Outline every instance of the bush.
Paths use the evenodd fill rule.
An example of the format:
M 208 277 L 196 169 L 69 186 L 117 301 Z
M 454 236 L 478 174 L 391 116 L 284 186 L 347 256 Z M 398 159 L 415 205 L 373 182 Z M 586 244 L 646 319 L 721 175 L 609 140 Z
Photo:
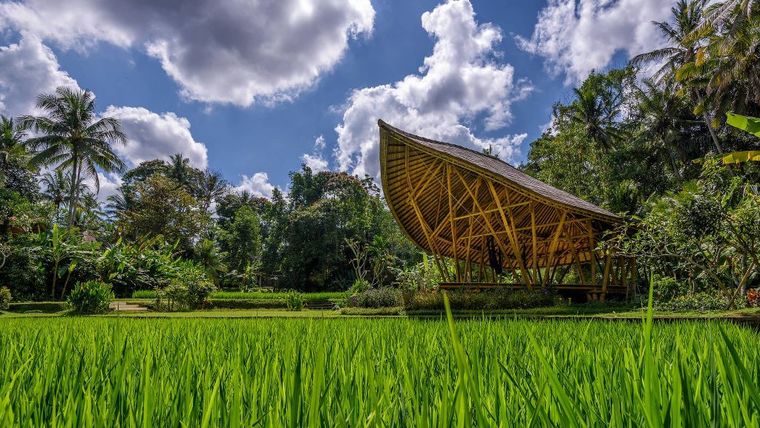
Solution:
M 513 309 L 532 308 L 556 305 L 555 297 L 551 292 L 542 290 L 516 290 L 504 289 L 502 290 L 476 291 L 451 291 L 447 292 L 452 310 L 480 310 Z M 403 303 L 408 310 L 444 310 L 443 294 L 440 290 L 416 293 Z
M 202 307 L 207 301 L 208 296 L 215 290 L 215 287 L 202 269 L 189 262 L 183 264 L 168 286 L 158 292 L 155 306 L 158 310 L 171 311 L 184 311 L 197 309 Z
M 402 306 L 402 300 L 401 293 L 399 290 L 389 287 L 383 287 L 381 288 L 371 289 L 351 295 L 348 300 L 347 303 L 349 307 L 373 308 L 390 307 L 395 307 Z
M 52 313 L 61 312 L 70 308 L 69 304 L 66 302 L 24 302 L 20 303 L 10 303 L 8 310 L 9 312 L 20 313 Z
M 365 279 L 356 279 L 353 283 L 349 291 L 350 291 L 351 294 L 355 294 L 364 292 L 372 288 L 371 284 Z
M 303 309 L 304 303 L 304 299 L 302 294 L 295 291 L 292 291 L 287 294 L 286 299 L 286 303 L 288 310 L 295 311 L 299 311 Z
M 668 302 L 677 296 L 681 296 L 686 294 L 689 288 L 683 283 L 672 277 L 662 277 L 656 276 L 652 280 L 654 302 Z
M 725 310 L 731 307 L 732 296 L 730 291 L 722 293 L 723 292 L 696 292 L 678 296 L 667 302 L 657 305 L 657 309 L 675 311 L 700 311 Z M 736 299 L 737 301 L 735 307 L 740 308 L 744 306 L 745 302 L 740 299 Z
M 69 296 L 68 301 L 75 313 L 82 314 L 93 314 L 104 313 L 108 311 L 110 302 L 114 297 L 111 286 L 99 281 L 86 281 L 88 282 L 77 283 Z
M 7 310 L 9 307 L 11 299 L 12 301 L 12 296 L 9 288 L 5 287 L 0 287 L 0 310 Z

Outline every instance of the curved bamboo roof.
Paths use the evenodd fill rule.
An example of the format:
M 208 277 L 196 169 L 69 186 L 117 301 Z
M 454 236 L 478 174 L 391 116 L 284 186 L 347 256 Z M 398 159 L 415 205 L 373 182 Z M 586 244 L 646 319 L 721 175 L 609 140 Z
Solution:
M 489 235 L 501 252 L 504 267 L 515 269 L 537 268 L 594 261 L 596 244 L 601 233 L 614 227 L 622 220 L 613 213 L 540 181 L 494 157 L 456 145 L 424 138 L 395 128 L 380 119 L 380 155 L 382 186 L 390 210 L 408 237 L 420 247 L 435 254 L 485 264 Z

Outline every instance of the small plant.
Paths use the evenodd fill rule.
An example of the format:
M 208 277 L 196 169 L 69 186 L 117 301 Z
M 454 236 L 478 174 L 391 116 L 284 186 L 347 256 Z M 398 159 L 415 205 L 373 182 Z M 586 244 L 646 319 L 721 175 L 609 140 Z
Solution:
M 82 314 L 96 314 L 108 312 L 110 302 L 114 297 L 111 286 L 100 281 L 86 281 L 88 282 L 77 283 L 69 296 L 68 301 L 75 313 Z
M 287 294 L 286 298 L 286 302 L 288 310 L 295 311 L 299 311 L 303 309 L 304 303 L 304 298 L 302 294 L 295 291 L 292 291 Z
M 12 301 L 12 296 L 10 291 L 9 288 L 5 287 L 0 287 L 0 310 L 7 310 L 9 307 L 11 299 Z

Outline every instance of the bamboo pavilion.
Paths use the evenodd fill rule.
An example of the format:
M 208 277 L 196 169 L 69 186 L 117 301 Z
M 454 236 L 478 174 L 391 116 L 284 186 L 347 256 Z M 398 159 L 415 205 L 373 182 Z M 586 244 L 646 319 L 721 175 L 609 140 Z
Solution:
M 603 299 L 609 294 L 627 295 L 636 278 L 635 260 L 598 249 L 598 242 L 605 232 L 612 230 L 623 221 L 613 213 L 533 178 L 495 157 L 459 146 L 414 135 L 393 127 L 380 120 L 380 158 L 382 186 L 389 209 L 404 232 L 414 243 L 432 256 L 444 280 L 440 288 L 553 287 L 564 294 L 583 295 L 589 299 Z M 511 281 L 505 284 L 502 277 L 512 277 Z

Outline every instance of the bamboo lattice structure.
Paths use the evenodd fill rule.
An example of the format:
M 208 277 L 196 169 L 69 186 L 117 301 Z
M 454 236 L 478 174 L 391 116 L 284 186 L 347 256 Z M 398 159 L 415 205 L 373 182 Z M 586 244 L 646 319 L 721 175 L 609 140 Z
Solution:
M 610 292 L 626 294 L 635 280 L 635 261 L 597 250 L 598 242 L 602 234 L 612 229 L 622 221 L 617 215 L 540 181 L 494 157 L 456 145 L 420 137 L 395 128 L 380 120 L 380 159 L 383 190 L 390 210 L 403 231 L 416 244 L 431 255 L 444 280 L 441 288 L 464 287 L 486 288 L 507 286 L 520 287 L 554 287 L 560 290 L 586 291 L 588 298 L 602 298 Z M 498 283 L 498 273 L 509 272 L 517 280 L 510 284 Z M 578 281 L 572 284 L 562 283 L 570 269 L 575 270 Z

